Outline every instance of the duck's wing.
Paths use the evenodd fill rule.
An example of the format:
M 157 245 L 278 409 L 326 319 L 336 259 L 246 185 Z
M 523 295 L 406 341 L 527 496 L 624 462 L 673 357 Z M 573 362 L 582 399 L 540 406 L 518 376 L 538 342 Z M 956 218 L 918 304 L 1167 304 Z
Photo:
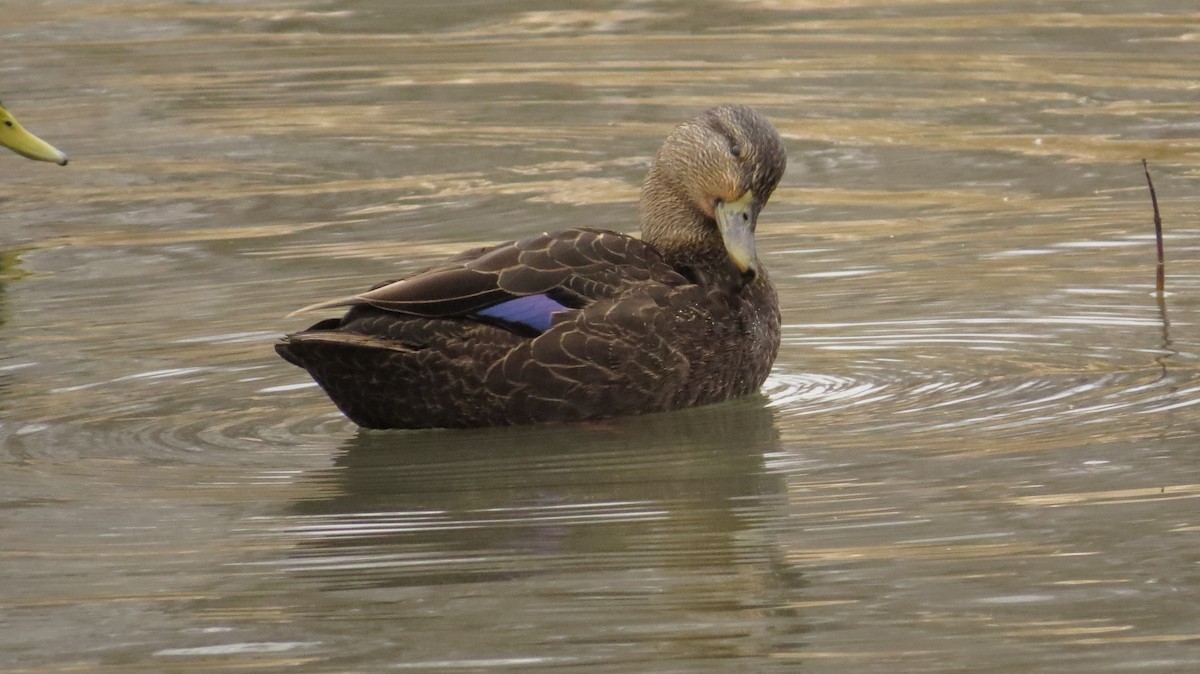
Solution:
M 599 298 L 610 297 L 628 283 L 654 279 L 672 284 L 687 282 L 672 270 L 655 250 L 637 238 L 612 231 L 580 228 L 532 237 L 463 253 L 436 267 L 407 278 L 378 286 L 367 292 L 307 306 L 291 315 L 325 308 L 366 305 L 387 311 L 421 317 L 445 317 L 478 314 L 503 321 L 516 321 L 535 328 L 548 321 L 549 312 L 582 307 Z

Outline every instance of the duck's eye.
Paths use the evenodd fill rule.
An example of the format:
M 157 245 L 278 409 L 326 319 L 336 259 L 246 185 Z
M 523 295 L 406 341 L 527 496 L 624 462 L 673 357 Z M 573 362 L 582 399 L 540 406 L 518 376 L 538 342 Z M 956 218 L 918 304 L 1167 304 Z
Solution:
M 13 122 L 5 119 L 4 124 L 7 127 L 13 127 Z
M 736 158 L 740 157 L 742 150 L 741 146 L 736 144 L 731 146 L 729 151 L 732 156 Z

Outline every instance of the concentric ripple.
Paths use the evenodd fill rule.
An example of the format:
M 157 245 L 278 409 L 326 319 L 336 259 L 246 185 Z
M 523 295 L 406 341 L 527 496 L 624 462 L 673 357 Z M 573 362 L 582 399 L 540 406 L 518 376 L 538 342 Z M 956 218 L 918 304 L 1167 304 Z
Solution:
M 864 433 L 911 432 L 944 437 L 948 445 L 965 432 L 1001 433 L 1005 436 L 1054 432 L 1086 433 L 1089 426 L 1110 423 L 1113 418 L 1126 418 L 1131 425 L 1146 424 L 1148 430 L 1155 426 L 1151 415 L 1200 405 L 1194 362 L 1158 344 L 1142 345 L 1116 339 L 1089 341 L 1062 334 L 1080 329 L 1155 328 L 1153 321 L 1117 317 L 1104 322 L 1094 317 L 1066 317 L 1050 320 L 969 319 L 801 326 L 805 337 L 785 337 L 785 354 L 764 388 L 772 407 L 784 418 L 816 417 Z M 827 373 L 791 372 L 783 359 L 793 353 L 803 354 L 828 369 Z M 1092 350 L 1080 350 L 1079 343 L 1096 344 Z

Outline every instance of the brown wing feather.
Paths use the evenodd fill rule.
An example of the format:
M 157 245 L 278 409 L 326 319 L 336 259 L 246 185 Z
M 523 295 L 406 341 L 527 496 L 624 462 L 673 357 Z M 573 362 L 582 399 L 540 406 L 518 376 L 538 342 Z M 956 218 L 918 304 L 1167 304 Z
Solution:
M 410 277 L 379 286 L 365 293 L 312 305 L 294 313 L 341 306 L 369 305 L 388 311 L 427 317 L 465 315 L 517 297 L 547 292 L 567 298 L 577 305 L 593 299 L 610 296 L 630 280 L 644 280 L 655 277 L 674 283 L 686 282 L 663 262 L 657 252 L 638 239 L 612 231 L 589 229 L 574 229 L 472 250 L 433 268 Z

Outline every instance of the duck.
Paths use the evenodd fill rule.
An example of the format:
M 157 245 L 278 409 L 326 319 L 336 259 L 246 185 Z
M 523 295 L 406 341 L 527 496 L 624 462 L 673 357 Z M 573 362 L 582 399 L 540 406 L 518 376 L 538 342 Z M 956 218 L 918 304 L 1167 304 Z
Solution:
M 0 103 L 0 145 L 30 159 L 55 163 L 61 166 L 68 165 L 68 156 L 64 153 L 25 129 L 7 109 Z
M 676 126 L 654 155 L 644 181 L 638 208 L 641 237 L 599 228 L 577 227 L 468 250 L 408 277 L 379 283 L 367 291 L 306 306 L 288 316 L 343 307 L 344 313 L 283 337 L 274 348 L 283 359 L 306 370 L 339 409 L 358 426 L 370 429 L 460 428 L 592 421 L 718 403 L 759 391 L 779 351 L 781 321 L 777 291 L 756 251 L 757 219 L 785 173 L 787 155 L 780 134 L 765 116 L 745 104 L 715 106 Z

